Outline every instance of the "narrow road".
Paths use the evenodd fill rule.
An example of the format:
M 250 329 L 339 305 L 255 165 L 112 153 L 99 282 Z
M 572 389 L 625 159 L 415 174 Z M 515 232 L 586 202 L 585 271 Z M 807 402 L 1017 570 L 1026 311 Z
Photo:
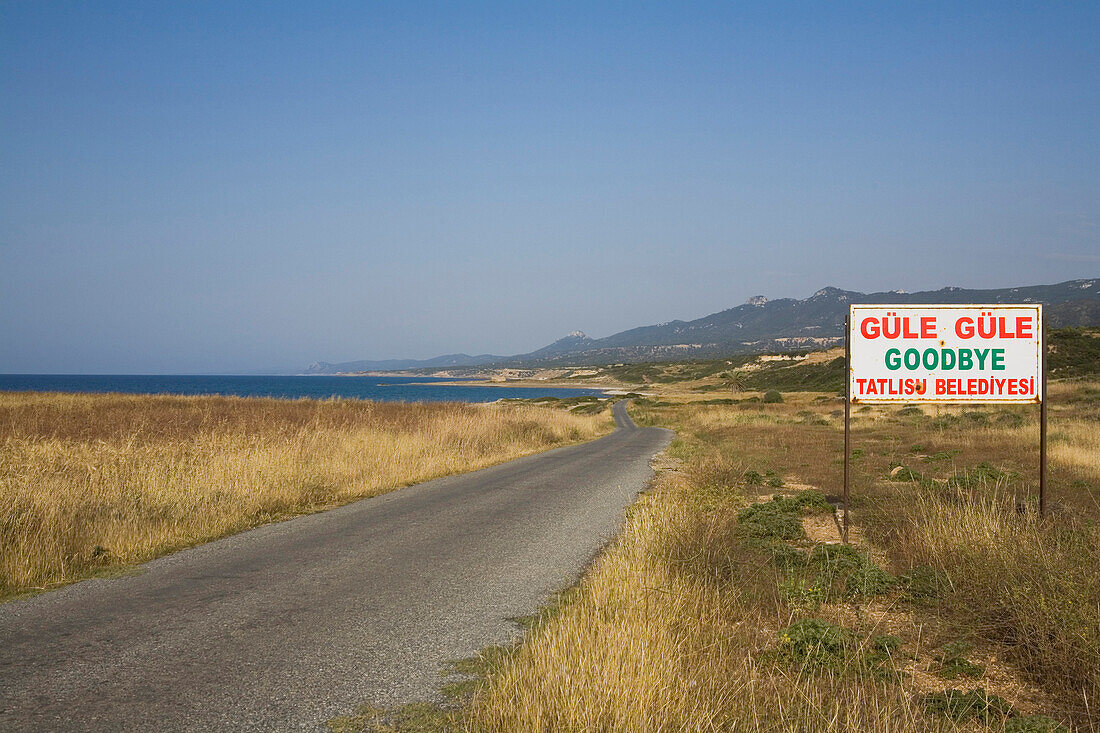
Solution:
M 135 576 L 85 581 L 36 597 L 0 605 L 0 731 L 323 731 L 325 721 L 365 703 L 384 706 L 437 697 L 443 663 L 475 654 L 481 647 L 514 639 L 517 627 L 507 619 L 529 614 L 553 592 L 570 584 L 622 521 L 623 509 L 652 476 L 648 460 L 668 444 L 670 431 L 633 425 L 622 401 L 613 408 L 618 430 L 602 439 L 531 456 L 472 473 L 435 480 L 329 511 L 259 528 L 146 563 Z

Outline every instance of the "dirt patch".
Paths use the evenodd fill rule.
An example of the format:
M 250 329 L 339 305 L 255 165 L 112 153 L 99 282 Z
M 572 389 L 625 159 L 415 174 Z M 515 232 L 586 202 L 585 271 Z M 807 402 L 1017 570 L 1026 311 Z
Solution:
M 802 522 L 807 538 L 815 543 L 822 544 L 836 544 L 842 541 L 835 517 L 831 514 L 804 516 Z
M 680 473 L 683 463 L 681 459 L 669 456 L 666 452 L 660 452 L 650 460 L 650 465 L 654 471 L 659 472 L 665 471 L 670 472 Z

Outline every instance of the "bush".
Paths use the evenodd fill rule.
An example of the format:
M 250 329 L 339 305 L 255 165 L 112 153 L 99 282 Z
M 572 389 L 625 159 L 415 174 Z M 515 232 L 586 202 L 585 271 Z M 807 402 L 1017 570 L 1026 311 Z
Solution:
M 940 451 L 928 456 L 923 457 L 921 460 L 925 462 L 936 462 L 952 460 L 959 452 L 958 450 L 951 450 L 949 451 Z
M 950 579 L 943 573 L 927 565 L 922 565 L 913 568 L 900 579 L 906 590 L 910 600 L 920 604 L 931 604 L 940 600 L 951 588 Z
M 1000 426 L 1012 428 L 1021 427 L 1024 423 L 1024 417 L 1018 413 L 1007 411 L 1001 411 L 995 417 L 995 423 Z
M 959 723 L 974 719 L 987 723 L 1008 718 L 1016 713 L 1010 704 L 999 696 L 989 694 L 983 689 L 977 688 L 965 693 L 954 688 L 941 693 L 930 693 L 922 698 L 922 705 L 926 712 L 932 715 L 941 715 Z
M 964 470 L 961 474 L 957 473 L 948 479 L 948 485 L 960 489 L 969 489 L 982 488 L 988 485 L 1002 482 L 1015 477 L 1013 473 L 1000 470 L 986 462 L 981 462 L 971 469 Z
M 740 373 L 740 381 L 744 389 L 802 391 L 838 392 L 843 396 L 844 383 L 847 371 L 844 357 L 838 357 L 829 362 L 791 365 L 780 362 L 774 362 L 757 370 Z
M 755 504 L 742 510 L 738 514 L 738 533 L 745 538 L 752 538 L 786 540 L 800 539 L 804 536 L 804 532 L 799 514 L 781 510 L 773 500 L 767 503 Z
M 1091 377 L 1100 374 L 1100 338 L 1095 337 L 1094 330 L 1078 328 L 1065 328 L 1048 331 L 1048 343 L 1051 348 L 1047 364 L 1049 375 L 1059 377 Z
M 879 635 L 872 638 L 870 648 L 873 652 L 893 657 L 899 650 L 903 643 L 900 637 L 893 635 Z
M 931 428 L 941 431 L 947 431 L 956 427 L 960 421 L 959 417 L 951 414 L 944 414 L 933 419 L 929 424 Z
M 896 581 L 894 577 L 882 570 L 869 558 L 848 545 L 818 545 L 810 554 L 808 565 L 817 569 L 819 585 L 835 589 L 843 597 L 860 596 L 868 597 L 885 594 L 890 591 Z
M 878 635 L 871 639 L 863 659 L 866 669 L 873 674 L 886 679 L 894 678 L 898 674 L 897 667 L 894 663 L 903 644 L 902 638 L 894 635 Z
M 1008 719 L 1005 725 L 1003 733 L 1069 733 L 1069 729 L 1057 721 L 1047 716 L 1041 715 L 1032 715 Z
M 802 667 L 815 668 L 839 668 L 854 645 L 854 636 L 848 629 L 819 619 L 809 618 L 797 622 L 778 632 L 780 658 Z
M 812 410 L 803 410 L 798 412 L 798 416 L 800 419 L 800 423 L 805 425 L 824 426 L 829 424 L 828 420 Z
M 775 503 L 783 510 L 808 514 L 823 512 L 832 512 L 834 508 L 820 491 L 813 489 L 808 489 L 791 496 L 775 495 L 771 501 Z
M 790 540 L 801 539 L 804 535 L 800 514 L 834 510 L 832 506 L 818 490 L 807 490 L 790 497 L 775 495 L 771 501 L 754 504 L 741 510 L 738 514 L 738 532 L 744 538 L 780 540 Z
M 921 473 L 904 466 L 897 466 L 890 471 L 889 480 L 901 482 L 917 482 L 921 481 L 923 477 Z
M 846 577 L 845 588 L 847 595 L 852 596 L 872 597 L 889 593 L 896 581 L 894 577 L 869 560 Z
M 936 657 L 939 667 L 933 671 L 938 676 L 944 679 L 954 680 L 962 676 L 974 678 L 979 678 L 984 675 L 985 669 L 982 665 L 975 664 L 966 659 L 964 655 L 969 651 L 970 645 L 964 642 L 953 642 L 946 645 Z
M 779 583 L 780 595 L 795 608 L 804 612 L 816 612 L 822 603 L 827 600 L 825 590 L 819 586 L 800 578 L 788 577 Z
M 806 556 L 804 552 L 792 547 L 784 542 L 777 541 L 767 544 L 766 551 L 771 555 L 771 562 L 778 568 L 785 570 L 791 570 L 804 567 L 806 563 Z
M 768 404 L 774 404 L 783 402 L 782 394 L 777 390 L 769 390 L 764 394 L 763 403 Z

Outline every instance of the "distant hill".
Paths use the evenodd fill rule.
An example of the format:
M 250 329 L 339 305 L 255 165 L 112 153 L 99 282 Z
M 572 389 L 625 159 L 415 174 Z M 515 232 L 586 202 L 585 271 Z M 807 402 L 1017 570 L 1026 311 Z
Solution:
M 400 360 L 355 362 L 333 365 L 319 364 L 312 373 L 335 373 L 318 369 L 330 368 L 339 371 L 451 368 L 492 366 L 519 367 L 627 363 L 676 360 L 768 351 L 783 351 L 825 347 L 841 343 L 849 303 L 919 304 L 924 303 L 1044 303 L 1047 320 L 1053 328 L 1100 325 L 1100 279 L 1079 279 L 1057 284 L 983 290 L 948 287 L 939 290 L 910 293 L 895 291 L 866 294 L 827 286 L 806 299 L 770 299 L 754 295 L 745 304 L 691 321 L 675 321 L 627 330 L 601 339 L 591 339 L 579 330 L 539 350 L 509 357 L 452 355 L 424 361 Z
M 463 354 L 451 354 L 424 360 L 402 359 L 374 360 L 364 360 L 336 363 L 318 361 L 310 365 L 303 373 L 311 375 L 318 375 L 373 371 L 386 371 L 420 369 L 441 369 L 455 367 L 466 367 L 479 366 L 504 360 L 509 357 L 485 354 L 474 356 Z
M 805 299 L 769 299 L 756 295 L 743 305 L 690 321 L 676 321 L 628 330 L 600 339 L 578 340 L 573 349 L 548 351 L 551 347 L 505 360 L 504 365 L 540 366 L 623 363 L 705 357 L 741 353 L 823 347 L 841 343 L 848 306 L 852 303 L 1044 303 L 1047 320 L 1054 327 L 1100 325 L 1100 279 L 1081 279 L 1050 285 L 984 290 L 949 287 L 934 291 L 910 293 L 895 291 L 866 294 L 827 286 Z

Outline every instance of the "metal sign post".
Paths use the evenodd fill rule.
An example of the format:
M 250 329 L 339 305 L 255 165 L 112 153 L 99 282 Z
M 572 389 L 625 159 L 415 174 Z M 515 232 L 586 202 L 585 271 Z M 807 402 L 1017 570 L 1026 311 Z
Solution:
M 1040 311 L 1039 323 L 1041 348 L 1040 367 L 1041 390 L 1040 413 L 1040 448 L 1039 471 L 1039 512 L 1041 517 L 1046 517 L 1047 437 L 1047 371 L 1046 367 L 1047 355 L 1045 320 Z
M 850 325 L 851 317 L 850 312 L 846 319 L 845 336 L 845 372 L 846 376 L 845 385 L 844 432 L 844 455 L 843 470 L 844 474 L 843 487 L 843 513 L 841 533 L 843 543 L 848 545 L 849 523 L 850 462 L 850 430 L 851 384 L 850 374 L 851 366 L 851 348 Z

